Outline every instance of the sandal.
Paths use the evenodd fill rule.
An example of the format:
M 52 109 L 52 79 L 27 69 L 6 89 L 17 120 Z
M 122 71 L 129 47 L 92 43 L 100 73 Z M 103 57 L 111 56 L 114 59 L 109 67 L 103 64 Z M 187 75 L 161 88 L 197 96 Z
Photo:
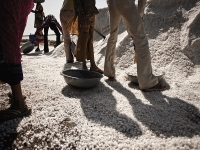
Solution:
M 75 61 L 73 60 L 67 60 L 67 63 L 73 63 Z
M 39 52 L 40 51 L 39 46 L 35 51 L 35 52 Z
M 26 105 L 25 105 L 22 107 L 21 108 L 12 106 L 6 110 L 4 110 L 0 111 L 1 119 L 0 117 L 0 122 L 2 122 L 13 119 L 19 117 L 26 116 L 31 114 L 31 108 L 30 108 Z
M 112 81 L 116 81 L 116 78 L 114 77 L 108 77 L 108 80 Z
M 92 70 L 90 67 L 90 71 L 99 72 L 97 73 L 103 74 L 104 73 L 102 69 L 101 71 L 101 69 L 97 67 L 97 68 L 94 69 L 96 70 Z
M 164 85 L 159 82 L 159 83 L 152 87 L 148 89 L 143 89 L 141 90 L 145 92 L 158 91 L 163 91 L 167 89 L 167 86 Z

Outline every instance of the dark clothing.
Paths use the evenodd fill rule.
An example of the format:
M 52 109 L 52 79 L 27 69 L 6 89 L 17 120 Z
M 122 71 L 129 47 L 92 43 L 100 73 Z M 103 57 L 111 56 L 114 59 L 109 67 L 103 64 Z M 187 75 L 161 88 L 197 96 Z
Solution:
M 61 43 L 60 41 L 60 32 L 61 32 L 62 34 L 63 33 L 61 25 L 59 24 L 56 18 L 52 15 L 47 15 L 45 18 L 44 22 L 41 27 L 39 27 L 35 33 L 35 35 L 38 35 L 40 31 L 41 32 L 44 28 L 44 51 L 45 53 L 49 52 L 48 43 L 48 33 L 49 27 L 55 32 L 56 36 L 56 46 L 60 44 Z M 61 31 L 59 32 L 59 30 Z
M 23 78 L 22 65 L 20 64 L 14 64 L 0 63 L 0 69 L 1 71 L 0 76 L 0 80 L 4 82 L 9 84 L 10 85 L 15 85 L 21 83 L 19 82 L 23 80 Z
M 94 0 L 74 0 L 74 7 L 76 14 L 78 14 L 84 12 L 86 14 L 98 14 L 99 12 L 97 8 L 95 7 L 96 1 Z
M 56 36 L 56 45 L 59 45 L 61 43 L 60 40 L 60 33 L 57 28 L 55 24 L 56 23 L 50 23 L 50 25 L 49 27 L 45 27 L 44 30 L 44 51 L 45 53 L 49 52 L 48 45 L 48 31 L 50 26 L 51 29 L 52 30 L 55 32 Z
M 35 35 L 36 35 L 45 28 L 48 27 L 50 27 L 50 24 L 53 23 L 55 24 L 58 29 L 59 29 L 61 33 L 63 33 L 61 25 L 59 24 L 56 18 L 52 15 L 47 15 L 44 20 L 44 23 L 39 27 L 37 29 L 35 33 Z

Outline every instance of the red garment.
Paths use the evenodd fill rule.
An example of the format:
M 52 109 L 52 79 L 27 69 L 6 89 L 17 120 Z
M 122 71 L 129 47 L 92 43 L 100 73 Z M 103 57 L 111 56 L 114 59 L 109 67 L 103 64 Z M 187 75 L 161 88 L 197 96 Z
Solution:
M 1 54 L 0 60 L 1 58 L 0 63 L 4 63 L 21 64 L 21 55 L 20 44 L 23 34 L 26 25 L 27 19 L 28 14 L 29 14 L 34 6 L 33 0 L 1 0 L 0 3 L 0 11 L 1 9 L 0 18 L 0 34 L 1 44 L 0 56 Z

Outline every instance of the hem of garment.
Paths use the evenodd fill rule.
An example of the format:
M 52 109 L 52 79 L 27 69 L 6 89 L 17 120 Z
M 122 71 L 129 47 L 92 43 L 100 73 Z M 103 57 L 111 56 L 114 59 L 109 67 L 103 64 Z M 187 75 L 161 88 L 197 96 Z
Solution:
M 23 79 L 22 65 L 20 64 L 11 64 L 1 63 L 0 66 L 1 73 L 0 75 L 0 79 L 1 81 L 9 84 L 10 85 L 16 85 L 20 83 Z

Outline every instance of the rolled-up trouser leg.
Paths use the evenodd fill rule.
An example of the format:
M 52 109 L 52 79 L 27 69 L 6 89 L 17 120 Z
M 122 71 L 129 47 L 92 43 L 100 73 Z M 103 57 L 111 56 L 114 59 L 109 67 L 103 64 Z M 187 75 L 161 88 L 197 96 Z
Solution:
M 72 61 L 73 59 L 73 55 L 70 49 L 70 43 L 71 41 L 69 31 L 67 30 L 67 26 L 70 20 L 73 19 L 73 18 L 75 14 L 75 12 L 71 10 L 63 10 L 62 12 L 61 10 L 60 16 L 60 20 L 62 25 L 63 33 L 64 42 L 64 46 L 66 57 L 66 58 L 68 61 Z
M 121 15 L 118 12 L 115 7 L 112 3 L 114 1 L 108 1 L 109 10 L 110 14 L 110 36 L 108 40 L 106 51 L 105 61 L 104 66 L 104 75 L 110 77 L 115 77 L 115 70 L 114 63 L 116 48 L 116 43 L 118 38 L 119 24 L 121 19 Z
M 122 9 L 122 8 L 119 4 L 117 7 L 119 11 L 122 15 L 125 21 L 125 24 L 127 27 L 128 32 L 132 37 L 134 41 L 136 54 L 137 54 L 137 70 L 139 85 L 141 89 L 146 89 L 152 87 L 158 83 L 158 79 L 152 73 L 151 58 L 149 49 L 148 42 L 144 29 L 142 19 L 136 7 L 134 2 L 131 3 L 131 0 L 126 0 L 130 2 L 126 3 L 124 3 L 126 9 Z

